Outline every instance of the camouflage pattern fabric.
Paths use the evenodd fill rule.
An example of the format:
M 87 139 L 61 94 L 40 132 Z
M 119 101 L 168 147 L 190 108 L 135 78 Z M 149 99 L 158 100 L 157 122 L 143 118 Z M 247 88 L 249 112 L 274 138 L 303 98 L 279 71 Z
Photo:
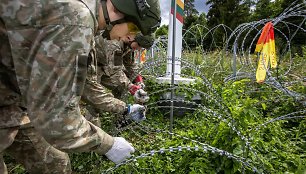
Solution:
M 30 121 L 28 117 L 21 108 L 23 106 L 21 100 L 21 96 L 16 76 L 14 72 L 14 63 L 12 58 L 10 46 L 8 38 L 4 31 L 5 27 L 4 28 L 4 24 L 0 19 L 0 112 L 6 110 L 7 115 L 5 116 L 1 114 L 0 121 L 0 129 L 2 128 L 13 127 L 21 125 L 28 124 Z
M 99 111 L 98 111 L 93 107 L 90 105 L 81 105 L 83 104 L 80 105 L 81 111 L 82 111 L 85 118 L 87 120 L 94 124 L 96 126 L 102 128 L 101 125 L 102 127 L 100 116 L 99 118 L 100 114 L 99 116 Z M 110 135 L 112 135 L 111 133 Z
M 108 112 L 122 114 L 125 112 L 126 108 L 126 103 L 114 97 L 111 92 L 99 83 L 98 82 L 99 77 L 101 77 L 103 73 L 100 71 L 102 70 L 97 67 L 98 63 L 96 57 L 96 50 L 94 49 L 93 48 L 89 55 L 89 59 L 87 76 L 83 95 L 82 94 L 82 99 L 87 105 L 81 108 L 83 109 L 85 118 L 94 124 L 99 127 L 101 127 L 101 121 L 100 123 L 99 113 L 106 112 Z M 103 43 L 107 44 L 107 42 Z
M 100 36 L 95 36 L 96 46 L 98 67 L 100 71 L 101 69 L 100 83 L 107 88 L 113 91 L 117 91 L 119 93 L 128 93 L 128 86 L 131 82 L 129 78 L 134 79 L 138 73 L 138 68 L 135 62 L 133 57 L 131 55 L 131 50 L 125 46 L 122 41 L 112 40 L 107 40 Z
M 87 76 L 83 94 L 82 96 L 82 100 L 83 100 L 98 112 L 106 112 L 117 113 L 121 114 L 125 111 L 126 105 L 127 104 L 122 101 L 117 99 L 111 94 L 111 92 L 99 83 L 98 82 L 99 77 L 101 77 L 103 73 L 102 74 L 101 70 L 97 68 L 98 63 L 96 55 L 96 49 L 92 49 L 89 55 L 89 59 Z M 107 42 L 104 43 L 107 44 Z
M 135 60 L 133 52 L 131 50 L 127 50 L 126 48 L 125 54 L 123 58 L 124 70 L 124 72 L 129 79 L 129 80 L 133 82 L 135 79 L 137 75 L 139 75 L 140 70 L 142 69 L 141 65 L 136 63 Z
M 66 152 L 86 152 L 93 151 L 104 155 L 111 147 L 114 141 L 112 137 L 88 121 L 80 114 L 79 103 L 85 82 L 87 70 L 87 59 L 89 51 L 94 43 L 93 36 L 97 28 L 95 16 L 90 11 L 84 3 L 80 1 L 64 0 L 45 0 L 31 1 L 15 0 L 16 1 L 0 0 L 0 20 L 2 23 L 0 30 L 0 36 L 8 38 L 9 44 L 2 42 L 0 47 L 9 50 L 6 54 L 1 54 L 0 60 L 1 68 L 1 79 L 0 83 L 1 91 L 7 91 L 1 97 L 8 100 L 0 103 L 0 110 L 5 109 L 4 106 L 11 105 L 17 106 L 28 113 L 29 119 L 37 132 L 51 145 L 60 150 Z M 8 120 L 1 119 L 2 125 L 6 122 L 11 122 L 12 114 L 23 117 L 19 109 L 15 113 L 3 111 L 5 114 L 0 116 Z M 96 4 L 96 1 L 91 0 L 87 0 L 87 4 Z M 16 119 L 18 123 L 23 119 Z
M 68 154 L 67 154 L 56 149 L 46 142 L 44 138 L 39 135 L 34 128 L 21 129 L 18 127 L 11 127 L 13 128 L 0 129 L 0 137 L 2 137 L 0 141 L 1 147 L 5 147 L 5 150 L 1 149 L 0 158 L 0 174 L 6 174 L 8 173 L 3 160 L 3 152 L 13 157 L 18 162 L 24 166 L 26 170 L 30 173 L 61 174 L 71 174 L 71 167 L 69 158 Z
M 123 114 L 126 110 L 126 103 L 118 99 L 123 92 L 127 93 L 128 84 L 131 83 L 127 75 L 128 74 L 131 76 L 135 76 L 137 70 L 135 70 L 136 65 L 132 56 L 129 54 L 124 58 L 124 46 L 123 42 L 115 40 L 107 40 L 100 36 L 96 36 L 95 39 L 96 47 L 90 52 L 88 69 L 86 83 L 85 82 L 84 92 L 82 96 L 82 100 L 88 104 L 82 108 L 86 119 L 93 123 L 97 126 L 101 127 L 101 124 L 98 113 L 107 112 L 118 114 Z M 116 94 L 120 94 L 115 97 L 110 91 L 111 90 Z M 123 65 L 125 65 L 129 71 L 125 70 Z M 108 89 L 103 86 L 104 84 Z
M 85 84 L 84 91 L 82 98 L 85 102 L 93 107 L 98 112 L 109 112 L 123 114 L 125 110 L 126 106 L 126 103 L 118 99 L 114 98 L 114 97 L 111 92 L 95 80 L 93 80 L 94 78 L 89 77 L 92 76 L 97 76 L 94 74 L 89 74 L 88 72 L 88 77 Z
M 107 40 L 105 39 L 101 36 L 96 36 L 95 38 L 96 44 L 97 58 L 99 69 L 101 70 L 100 83 L 104 86 L 111 90 L 115 89 L 122 90 L 126 90 L 127 87 L 130 82 L 128 78 L 126 76 L 123 71 L 123 46 L 124 46 L 122 41 L 112 40 Z

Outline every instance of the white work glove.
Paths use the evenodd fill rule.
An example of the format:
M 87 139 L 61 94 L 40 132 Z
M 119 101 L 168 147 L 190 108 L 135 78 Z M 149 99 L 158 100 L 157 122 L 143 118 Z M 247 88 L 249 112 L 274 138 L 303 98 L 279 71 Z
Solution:
M 136 103 L 145 103 L 149 101 L 149 96 L 147 95 L 147 91 L 146 93 L 143 89 L 140 89 L 136 91 L 134 95 L 134 99 Z
M 147 92 L 146 92 L 142 89 L 140 85 L 137 85 L 131 84 L 129 88 L 129 92 L 133 95 L 136 103 L 144 103 L 148 101 L 149 100 L 149 96 L 147 94 Z
M 134 147 L 127 141 L 122 137 L 114 137 L 114 143 L 110 150 L 104 155 L 110 160 L 116 164 L 118 164 L 122 162 L 126 159 L 130 157 L 132 152 L 133 154 L 135 151 Z
M 127 117 L 133 120 L 134 121 L 138 122 L 142 121 L 146 119 L 145 114 L 146 108 L 143 106 L 138 104 L 134 104 L 132 105 L 128 105 L 127 108 Z

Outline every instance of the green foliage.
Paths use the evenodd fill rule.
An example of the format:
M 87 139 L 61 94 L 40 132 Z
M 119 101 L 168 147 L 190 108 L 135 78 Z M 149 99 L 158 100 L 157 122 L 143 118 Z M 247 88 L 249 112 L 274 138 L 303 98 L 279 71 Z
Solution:
M 246 80 L 233 82 L 231 90 L 226 90 L 223 92 L 224 98 L 227 102 L 232 114 L 236 118 L 237 122 L 244 131 L 248 133 L 252 141 L 252 147 L 258 150 L 258 157 L 264 167 L 266 172 L 271 172 L 273 173 L 282 171 L 284 172 L 297 172 L 301 166 L 301 159 L 305 165 L 305 158 L 300 156 L 305 147 L 301 146 L 305 141 L 305 137 L 299 135 L 305 134 L 305 131 L 301 131 L 299 127 L 305 127 L 305 120 L 299 120 L 281 121 L 269 124 L 268 126 L 258 127 L 263 123 L 276 117 L 300 110 L 304 107 L 290 98 L 285 98 L 280 91 L 276 91 L 267 86 L 258 86 L 258 91 L 265 91 L 265 93 L 254 91 L 254 93 L 246 93 L 249 91 L 248 87 L 256 85 L 254 83 Z M 260 129 L 253 129 L 257 127 Z
M 16 164 L 16 161 L 12 158 L 10 156 L 6 156 L 5 154 L 4 159 L 7 166 L 8 172 L 10 174 L 22 174 L 26 173 L 25 169 L 24 168 L 21 164 Z
M 305 120 L 295 120 L 274 122 L 262 127 L 260 125 L 273 118 L 292 112 L 299 110 L 302 106 L 293 102 L 290 98 L 280 97 L 281 93 L 274 90 L 267 86 L 256 86 L 261 90 L 265 90 L 267 93 L 249 93 L 249 87 L 257 84 L 248 80 L 243 80 L 219 86 L 217 90 L 221 92 L 224 104 L 228 107 L 231 118 L 229 122 L 239 130 L 243 135 L 248 137 L 251 143 L 252 150 L 247 150 L 246 144 L 228 124 L 209 114 L 200 108 L 196 111 L 188 114 L 184 117 L 175 117 L 175 127 L 174 132 L 179 135 L 194 139 L 239 156 L 245 157 L 252 160 L 253 164 L 262 172 L 269 173 L 294 173 L 299 171 L 303 172 L 306 160 L 305 156 L 301 155 L 305 150 Z M 145 173 L 210 173 L 234 173 L 251 172 L 251 168 L 243 168 L 241 163 L 227 157 L 219 155 L 210 151 L 188 151 L 184 150 L 181 152 L 177 152 L 158 154 L 137 160 L 137 161 L 121 167 L 114 172 L 117 173 L 133 172 Z M 143 152 L 155 149 L 174 147 L 187 145 L 194 146 L 199 144 L 176 137 L 169 139 L 169 135 L 162 133 L 139 133 L 141 141 L 135 139 L 135 134 L 131 132 L 123 134 L 133 141 L 133 144 Z M 168 129 L 165 124 L 169 125 L 169 120 L 162 113 L 154 108 L 148 115 L 148 122 L 154 123 L 151 127 Z M 214 102 L 205 101 L 207 105 L 215 112 L 225 116 L 227 111 L 220 111 Z M 165 86 L 155 84 L 153 81 L 148 83 L 150 90 L 156 91 L 165 88 Z M 205 89 L 202 83 L 199 82 L 188 87 L 194 89 Z M 152 100 L 160 100 L 160 95 L 153 95 Z M 192 95 L 192 92 L 180 89 L 180 92 L 189 93 Z M 137 127 L 133 132 L 137 131 Z
M 195 9 L 194 0 L 185 0 L 184 3 L 184 10 L 185 16 L 189 17 L 190 16 L 198 15 L 199 12 Z
M 186 101 L 190 101 L 196 93 L 201 93 L 201 106 L 181 117 L 174 116 L 174 134 L 171 139 L 168 132 L 170 122 L 166 110 L 161 110 L 155 102 L 161 100 L 161 93 L 153 93 L 170 87 L 167 85 L 157 84 L 155 80 L 148 77 L 146 81 L 146 88 L 150 95 L 150 105 L 147 112 L 147 119 L 143 125 L 151 128 L 147 130 L 132 123 L 119 134 L 129 140 L 137 150 L 134 155 L 138 156 L 144 153 L 148 153 L 152 150 L 181 146 L 202 147 L 199 143 L 187 139 L 196 140 L 240 157 L 263 173 L 294 173 L 298 174 L 306 172 L 306 118 L 282 120 L 266 123 L 273 119 L 305 108 L 302 104 L 287 96 L 280 91 L 264 84 L 258 84 L 251 80 L 245 79 L 224 83 L 223 79 L 232 72 L 228 71 L 231 66 L 229 62 L 219 62 L 226 56 L 221 52 L 212 52 L 204 58 L 199 52 L 189 52 L 182 56 L 199 65 L 200 71 L 209 79 L 216 92 L 215 94 L 201 78 L 197 78 L 196 83 L 188 85 L 180 84 L 175 92 L 176 95 L 184 95 Z M 141 158 L 121 166 L 110 173 L 147 173 L 151 174 L 162 173 L 194 174 L 203 173 L 224 173 L 228 174 L 253 173 L 251 168 L 232 158 L 212 151 L 205 151 L 200 148 L 198 150 L 166 151 L 161 154 L 156 154 Z M 99 174 L 111 168 L 116 166 L 104 157 L 94 153 L 70 154 L 73 171 L 80 174 L 87 173 Z M 291 72 L 295 74 L 305 74 L 305 57 L 295 55 L 296 63 L 292 65 Z M 112 135 L 112 123 L 114 116 L 107 114 L 102 114 L 102 128 Z M 287 87 L 306 95 L 305 85 L 298 83 Z M 9 164 L 10 170 L 18 174 L 26 172 L 22 167 Z M 193 68 L 184 68 L 184 74 L 199 77 Z M 281 69 L 290 61 L 285 56 L 279 71 L 287 71 Z M 250 143 L 249 148 L 242 136 L 247 138 Z M 163 132 L 148 131 L 152 129 L 159 129 Z M 218 64 L 223 71 L 216 70 Z
M 186 30 L 188 29 L 195 24 L 195 23 L 198 19 L 198 16 L 196 15 L 191 15 L 186 17 L 185 16 L 184 22 L 183 29 Z
M 284 23 L 280 23 L 277 25 L 277 29 L 283 33 L 277 32 L 275 33 L 278 40 L 277 44 L 278 43 L 284 43 L 282 44 L 278 44 L 278 46 L 281 50 L 286 49 L 287 45 L 287 40 L 282 35 L 286 35 L 290 41 L 291 47 L 293 54 L 297 53 L 302 56 L 302 46 L 306 44 L 306 40 L 304 38 L 306 37 L 306 33 L 301 29 L 297 29 L 297 25 L 305 29 L 306 25 L 303 17 L 289 17 L 284 20 L 286 23 L 290 23 L 290 25 L 288 25 Z M 294 6 L 303 2 L 303 0 L 276 0 L 272 2 L 273 1 L 267 0 L 259 0 L 255 5 L 255 9 L 250 18 L 251 21 L 258 20 L 266 19 L 270 19 L 274 18 L 278 16 L 286 10 L 290 9 Z M 297 32 L 293 35 L 292 33 L 293 31 Z M 301 26 L 299 25 L 302 24 Z
M 221 95 L 223 103 L 227 109 L 221 110 L 217 103 L 203 98 L 202 104 L 211 109 L 217 114 L 224 116 L 230 115 L 227 123 L 206 112 L 201 108 L 182 117 L 175 117 L 174 129 L 173 132 L 181 136 L 187 137 L 226 151 L 235 155 L 250 159 L 251 164 L 257 167 L 260 172 L 269 173 L 301 173 L 305 172 L 306 157 L 304 153 L 306 149 L 305 143 L 306 139 L 306 120 L 304 119 L 278 121 L 262 126 L 262 124 L 274 118 L 303 109 L 301 105 L 268 86 L 256 84 L 250 80 L 245 79 L 231 83 L 213 85 Z M 208 173 L 251 173 L 251 169 L 247 167 L 243 167 L 241 163 L 225 156 L 222 156 L 211 151 L 189 151 L 185 149 L 181 151 L 171 152 L 165 152 L 165 153 L 138 159 L 137 161 L 126 164 L 113 171 L 115 173 Z M 135 154 L 136 156 L 145 153 L 162 148 L 176 147 L 181 146 L 200 146 L 197 143 L 174 136 L 171 139 L 167 133 L 151 133 L 135 127 L 121 134 L 125 137 L 140 151 Z M 104 171 L 114 165 L 95 156 L 83 156 L 72 161 L 77 162 L 87 159 L 88 164 L 83 162 L 73 165 L 82 166 L 81 168 L 74 168 L 81 172 L 90 170 L 93 174 L 98 171 Z M 169 121 L 164 112 L 151 106 L 147 114 L 149 126 L 154 129 L 168 130 Z M 186 101 L 195 93 L 187 89 L 193 89 L 207 93 L 209 93 L 209 89 L 200 81 L 175 91 L 176 94 L 186 94 Z M 154 80 L 147 81 L 148 90 L 152 92 L 161 90 L 170 86 L 157 84 Z M 252 150 L 247 150 L 246 142 L 234 131 L 233 127 L 240 131 L 242 135 L 247 137 L 251 143 Z M 160 101 L 160 94 L 157 93 L 150 96 L 152 101 Z M 96 164 L 97 167 L 93 167 L 92 163 Z M 83 166 L 87 166 L 85 171 Z M 232 126 L 228 126 L 230 122 Z
M 210 8 L 207 14 L 207 22 L 208 28 L 212 28 L 221 24 L 223 24 L 232 29 L 234 29 L 241 24 L 249 21 L 250 11 L 250 2 L 247 2 L 239 0 L 209 0 L 205 3 L 210 6 Z M 204 48 L 208 48 L 207 47 L 210 43 L 215 42 L 215 46 L 214 44 L 211 49 L 214 50 L 220 48 L 221 48 L 225 45 L 222 45 L 226 42 L 227 36 L 227 35 L 226 31 L 222 30 L 215 30 L 213 38 L 207 37 L 204 41 Z
M 165 36 L 163 35 L 167 36 L 168 34 L 168 25 L 161 25 L 163 26 L 159 27 L 155 33 L 155 37 L 157 38 L 161 36 Z
M 204 27 L 207 27 L 206 13 L 203 13 L 199 15 L 195 15 L 187 16 L 184 21 L 183 30 L 183 38 L 184 36 L 183 48 L 187 49 L 190 48 L 194 49 L 197 46 L 202 44 L 202 39 L 204 32 Z
M 210 9 L 207 14 L 208 26 L 211 28 L 219 24 L 224 24 L 233 29 L 239 25 L 240 24 L 248 21 L 249 13 L 250 10 L 248 4 L 247 5 L 244 1 L 238 0 L 226 0 L 228 1 L 222 0 L 208 0 L 206 4 L 210 5 Z
M 275 6 L 273 5 L 278 3 L 270 2 L 270 0 L 258 0 L 256 3 L 255 10 L 253 14 L 252 19 L 255 20 L 267 19 L 271 18 L 276 17 L 276 16 L 279 11 L 274 11 L 272 10 L 276 10 L 276 8 L 272 8 Z

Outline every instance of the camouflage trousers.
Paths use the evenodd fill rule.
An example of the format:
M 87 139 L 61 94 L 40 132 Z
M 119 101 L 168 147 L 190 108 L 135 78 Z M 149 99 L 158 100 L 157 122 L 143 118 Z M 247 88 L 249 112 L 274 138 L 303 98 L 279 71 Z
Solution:
M 15 160 L 23 165 L 29 173 L 39 174 L 43 173 L 66 174 L 71 174 L 71 169 L 69 155 L 56 149 L 46 142 L 44 138 L 37 133 L 34 128 L 30 127 L 28 128 L 12 127 L 8 128 L 0 129 L 0 174 L 6 174 L 8 173 L 3 157 L 4 154 L 7 154 L 14 158 Z

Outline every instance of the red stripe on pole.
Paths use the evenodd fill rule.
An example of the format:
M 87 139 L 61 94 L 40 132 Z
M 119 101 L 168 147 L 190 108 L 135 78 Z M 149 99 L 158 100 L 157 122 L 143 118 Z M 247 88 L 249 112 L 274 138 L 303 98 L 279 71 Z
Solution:
M 182 15 L 181 14 L 177 12 L 176 14 L 176 18 L 182 23 L 183 23 L 183 19 L 184 19 Z M 173 16 L 173 10 L 175 9 L 171 9 L 171 13 Z
M 177 12 L 176 17 L 181 23 L 183 23 L 183 16 L 178 13 Z

